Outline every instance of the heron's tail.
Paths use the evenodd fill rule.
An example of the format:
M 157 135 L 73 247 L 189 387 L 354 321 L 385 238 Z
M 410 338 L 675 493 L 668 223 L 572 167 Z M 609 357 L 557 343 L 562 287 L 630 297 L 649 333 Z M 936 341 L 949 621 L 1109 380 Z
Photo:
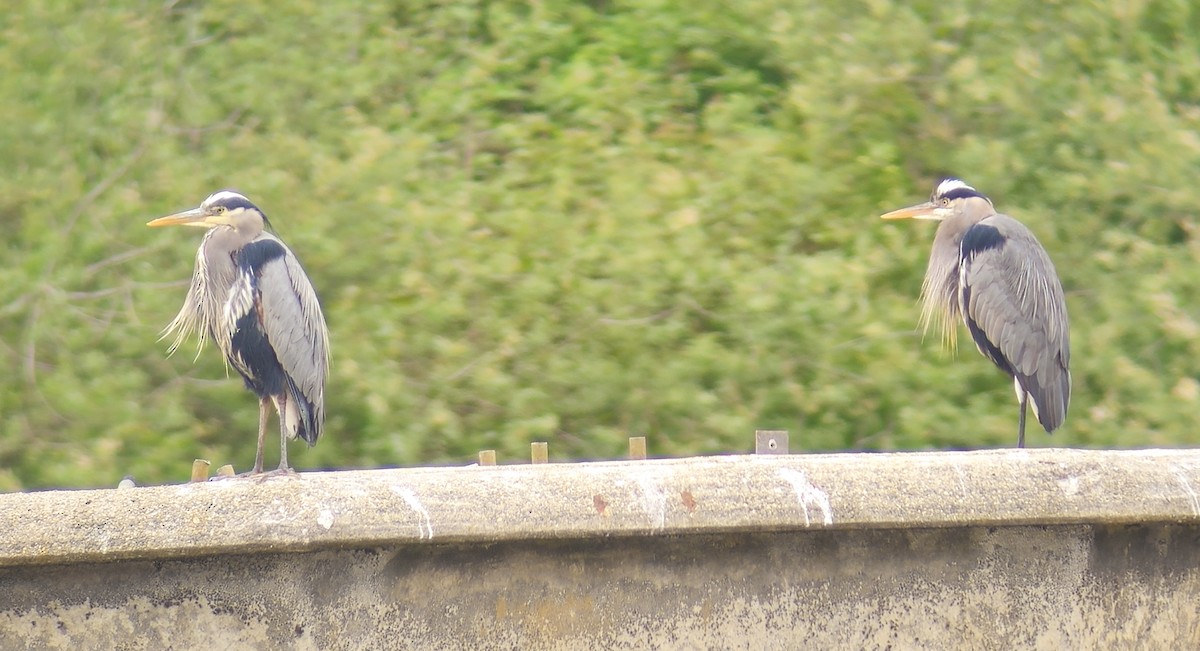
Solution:
M 304 440 L 311 447 L 316 444 L 322 433 L 324 421 L 323 405 L 310 399 L 301 393 L 291 378 L 287 377 L 287 388 L 289 396 L 289 412 L 294 407 L 295 411 L 292 417 L 296 420 L 294 429 L 289 425 L 289 431 L 294 432 L 295 436 Z

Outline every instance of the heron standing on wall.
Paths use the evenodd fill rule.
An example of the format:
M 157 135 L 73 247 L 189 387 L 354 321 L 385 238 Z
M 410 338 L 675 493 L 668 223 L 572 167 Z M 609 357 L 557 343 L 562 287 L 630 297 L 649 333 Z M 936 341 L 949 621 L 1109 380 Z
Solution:
M 293 253 L 271 231 L 266 215 L 242 194 L 226 190 L 211 194 L 198 208 L 149 221 L 148 226 L 184 225 L 208 228 L 197 253 L 192 283 L 181 309 L 162 336 L 176 335 L 168 351 L 172 354 L 192 331 L 199 334 L 198 352 L 210 337 L 260 400 L 259 432 L 256 459 L 251 475 L 262 473 L 265 436 L 272 402 L 279 416 L 281 437 L 280 472 L 291 472 L 287 462 L 287 441 L 298 436 L 312 446 L 319 440 L 324 422 L 324 390 L 328 369 L 328 330 L 313 287 Z
M 886 213 L 884 219 L 914 218 L 939 221 L 922 289 L 922 324 L 925 329 L 936 319 L 947 343 L 955 345 L 957 317 L 961 316 L 980 352 L 1013 379 L 1019 404 L 1018 447 L 1023 447 L 1027 403 L 1047 433 L 1057 429 L 1065 419 L 1071 390 L 1068 316 L 1062 287 L 1048 254 L 1028 228 L 1010 216 L 997 213 L 990 199 L 959 179 L 948 178 L 935 187 L 929 202 Z

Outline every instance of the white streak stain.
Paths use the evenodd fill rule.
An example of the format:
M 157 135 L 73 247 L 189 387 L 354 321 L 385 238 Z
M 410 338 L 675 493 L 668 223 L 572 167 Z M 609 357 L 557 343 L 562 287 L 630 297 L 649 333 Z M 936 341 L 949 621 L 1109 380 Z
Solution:
M 954 467 L 956 472 L 958 485 L 963 497 L 966 497 L 970 494 L 965 479 L 965 473 L 963 469 L 960 465 L 956 464 Z
M 1171 464 L 1170 468 L 1176 479 L 1187 493 L 1192 510 L 1194 515 L 1200 516 L 1200 499 L 1191 484 L 1184 468 L 1178 465 Z
M 1080 478 L 1074 475 L 1070 475 L 1056 480 L 1059 487 L 1065 496 L 1073 496 L 1079 493 L 1080 489 Z
M 661 530 L 665 528 L 666 505 L 667 501 L 665 493 L 650 478 L 638 476 L 636 480 L 641 497 L 641 503 L 644 511 L 653 529 Z
M 418 522 L 419 537 L 423 539 L 432 539 L 433 535 L 433 530 L 430 514 L 420 501 L 414 491 L 410 488 L 403 486 L 396 486 L 394 485 L 390 487 L 392 491 L 401 497 L 418 514 L 420 518 Z
M 329 530 L 334 522 L 334 517 L 332 513 L 329 509 L 322 509 L 317 518 L 317 523 L 327 530 Z
M 831 508 L 828 496 L 825 492 L 809 482 L 803 472 L 787 468 L 782 468 L 777 471 L 778 475 L 789 482 L 793 488 L 803 512 L 806 526 L 811 526 L 810 513 L 810 505 L 820 509 L 823 517 L 823 523 L 828 526 L 833 523 Z

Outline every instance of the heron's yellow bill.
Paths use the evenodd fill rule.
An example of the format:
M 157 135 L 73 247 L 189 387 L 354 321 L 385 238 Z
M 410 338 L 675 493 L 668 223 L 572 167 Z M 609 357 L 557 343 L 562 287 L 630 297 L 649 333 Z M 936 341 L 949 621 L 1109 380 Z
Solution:
M 150 227 L 159 227 L 171 225 L 183 225 L 203 227 L 210 227 L 217 224 L 209 220 L 211 216 L 200 208 L 196 208 L 190 210 L 154 219 L 146 224 Z
M 920 204 L 892 211 L 881 216 L 882 219 L 892 220 L 903 219 L 921 219 L 938 220 L 943 219 L 941 215 L 937 214 L 935 205 L 930 202 L 925 202 Z

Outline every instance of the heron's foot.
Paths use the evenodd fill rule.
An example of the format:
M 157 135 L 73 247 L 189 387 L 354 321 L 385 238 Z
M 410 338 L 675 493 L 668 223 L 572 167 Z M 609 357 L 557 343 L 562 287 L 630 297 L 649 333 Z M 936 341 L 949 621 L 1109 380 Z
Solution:
M 241 479 L 254 478 L 263 474 L 262 471 L 254 471 L 253 470 L 235 474 L 222 474 L 207 478 L 209 482 L 233 480 L 236 479 Z
M 263 479 L 274 477 L 300 477 L 299 473 L 293 469 L 285 466 L 277 469 L 260 473 L 260 477 Z
M 230 479 L 234 478 L 241 479 L 250 479 L 257 483 L 261 483 L 269 479 L 279 477 L 300 477 L 299 473 L 290 469 L 279 469 L 268 471 L 250 471 L 242 473 L 229 477 L 215 477 L 209 481 L 220 479 Z
M 259 482 L 276 477 L 300 477 L 299 473 L 291 468 L 283 467 L 269 471 L 264 471 L 260 469 L 253 469 L 242 473 L 234 474 L 225 474 L 212 477 L 207 481 L 218 481 L 232 479 L 253 479 Z

